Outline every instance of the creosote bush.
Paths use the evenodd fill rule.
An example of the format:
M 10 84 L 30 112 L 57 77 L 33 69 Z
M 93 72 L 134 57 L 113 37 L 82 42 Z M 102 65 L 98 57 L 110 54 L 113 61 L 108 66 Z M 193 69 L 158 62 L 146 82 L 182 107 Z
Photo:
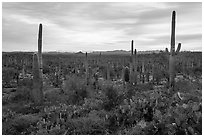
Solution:
M 74 75 L 70 76 L 68 76 L 63 87 L 63 92 L 68 96 L 68 100 L 69 102 L 67 103 L 76 104 L 80 104 L 84 102 L 84 98 L 88 97 L 88 94 L 86 82 L 84 79 Z
M 14 102 L 25 101 L 29 101 L 31 99 L 30 94 L 30 89 L 24 86 L 20 87 L 18 87 L 16 91 L 17 92 L 14 92 L 10 98 L 11 101 Z
M 104 84 L 102 91 L 103 91 L 105 95 L 105 99 L 103 101 L 103 106 L 105 110 L 109 111 L 114 108 L 119 104 L 122 102 L 120 102 L 122 99 L 122 95 L 119 94 L 116 88 L 113 87 L 113 85 L 109 84 L 105 85 Z

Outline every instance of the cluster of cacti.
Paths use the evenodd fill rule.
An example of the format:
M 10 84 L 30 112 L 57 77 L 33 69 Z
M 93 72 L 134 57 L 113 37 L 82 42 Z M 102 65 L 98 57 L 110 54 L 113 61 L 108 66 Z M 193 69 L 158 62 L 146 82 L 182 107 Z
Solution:
M 174 79 L 175 79 L 175 55 L 177 55 L 179 52 L 181 47 L 181 43 L 179 43 L 176 52 L 175 49 L 175 27 L 176 17 L 176 13 L 177 12 L 173 11 L 172 16 L 172 21 L 171 36 L 171 46 L 170 53 L 167 48 L 166 47 L 166 52 L 168 52 L 169 54 L 169 86 L 173 91 L 174 89 L 175 83 Z
M 41 105 L 43 102 L 43 88 L 42 71 L 42 25 L 41 23 L 39 27 L 38 44 L 38 54 L 35 53 L 33 56 L 33 87 L 32 92 L 31 94 L 35 104 L 37 105 Z
M 129 82 L 132 84 L 137 84 L 138 82 L 137 78 L 138 72 L 137 73 L 138 64 L 137 57 L 137 53 L 136 48 L 134 51 L 134 42 L 132 39 L 131 44 L 131 59 L 129 64 L 129 68 L 127 70 L 127 67 L 123 68 L 123 72 L 122 76 L 124 81 Z M 176 51 L 175 50 L 175 21 L 176 13 L 177 12 L 173 11 L 172 18 L 172 22 L 171 41 L 171 47 L 169 59 L 169 69 L 170 83 L 170 87 L 173 88 L 174 88 L 175 68 L 175 56 L 179 51 L 181 47 L 181 43 L 178 44 L 178 47 Z M 43 88 L 42 81 L 42 25 L 41 23 L 39 27 L 38 44 L 38 54 L 34 54 L 33 61 L 38 61 L 38 63 L 33 62 L 33 64 L 38 64 L 38 66 L 33 66 L 34 72 L 35 72 L 34 75 L 34 79 L 38 78 L 39 80 L 38 79 L 39 85 L 38 83 L 39 89 L 42 93 L 42 86 Z M 149 83 L 150 69 L 149 70 L 150 63 L 146 65 L 145 66 L 145 61 L 143 58 L 139 67 L 140 77 L 140 82 L 141 80 L 144 84 L 146 79 Z M 90 76 L 87 53 L 86 54 L 86 55 L 84 63 L 85 69 L 85 74 L 87 86 L 89 84 L 89 80 Z M 107 71 L 106 76 L 107 80 L 110 80 L 110 63 L 109 60 L 106 64 Z M 101 54 L 100 52 L 99 59 L 95 60 L 92 60 L 91 63 L 98 66 L 98 64 L 102 63 Z M 125 67 L 127 65 L 127 61 L 124 59 L 123 59 L 122 63 Z M 35 75 L 38 71 L 38 76 Z M 166 47 L 166 51 L 168 52 L 168 50 Z M 37 68 L 39 69 L 37 72 Z M 154 66 L 153 69 L 154 71 Z

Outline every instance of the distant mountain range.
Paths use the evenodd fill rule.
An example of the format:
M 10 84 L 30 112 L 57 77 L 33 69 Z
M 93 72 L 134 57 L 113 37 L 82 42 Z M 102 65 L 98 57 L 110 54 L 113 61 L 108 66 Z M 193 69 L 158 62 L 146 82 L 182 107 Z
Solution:
M 131 51 L 119 50 L 116 50 L 112 51 L 104 51 L 100 52 L 102 51 L 95 51 L 90 53 L 93 54 L 101 54 L 99 53 L 107 55 L 110 54 L 110 55 L 119 54 L 121 55 L 122 54 L 126 55 L 130 55 Z M 161 50 L 153 50 L 151 51 L 137 51 L 137 54 L 148 54 L 157 53 L 164 52 Z
M 95 55 L 99 55 L 101 53 L 103 55 L 130 55 L 131 51 L 121 50 L 115 50 L 111 51 L 98 51 L 88 52 L 89 56 L 90 54 Z M 48 52 L 43 52 L 43 54 L 54 54 L 52 55 L 57 54 L 73 54 L 82 55 L 86 53 L 87 52 L 78 51 L 80 52 L 67 52 L 55 51 L 52 51 Z M 150 51 L 137 51 L 137 54 L 150 54 L 157 53 L 155 54 L 160 53 L 165 51 L 163 50 L 150 50 L 152 51 L 148 50 Z M 9 52 L 12 53 L 34 53 L 32 52 L 25 52 L 19 51 L 15 51 L 13 52 Z M 186 52 L 192 52 L 190 51 L 183 51 Z M 1 52 L 4 53 L 8 53 L 6 52 Z M 202 52 L 201 50 L 200 52 Z
M 103 55 L 130 55 L 131 51 L 121 50 L 115 50 L 111 51 L 98 51 L 88 52 L 89 56 L 90 54 L 95 55 L 99 55 L 101 53 Z M 46 54 L 73 54 L 82 55 L 86 53 L 87 52 L 78 51 L 80 52 L 64 52 L 53 51 L 49 52 L 43 52 Z M 137 54 L 148 54 L 157 53 L 164 52 L 161 50 L 153 50 L 151 51 L 137 51 Z

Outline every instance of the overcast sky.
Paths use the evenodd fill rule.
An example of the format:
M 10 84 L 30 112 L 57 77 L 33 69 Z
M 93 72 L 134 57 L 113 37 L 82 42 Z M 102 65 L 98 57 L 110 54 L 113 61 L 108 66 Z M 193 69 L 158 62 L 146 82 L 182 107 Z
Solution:
M 136 2 L 128 3 L 105 3 L 107 2 L 99 3 L 69 3 L 71 2 L 63 3 L 30 3 L 32 2 L 24 3 L 2 3 L 2 35 L 3 33 L 2 42 L 2 51 L 37 51 L 37 44 L 38 24 L 43 23 L 43 51 L 61 51 L 76 52 L 81 51 L 85 52 L 107 50 L 130 50 L 130 44 L 131 40 L 134 40 L 134 45 L 137 50 L 163 50 L 167 47 L 170 48 L 171 16 L 173 10 L 176 10 L 176 47 L 180 41 L 182 44 L 181 50 L 189 50 L 193 51 L 197 50 L 202 51 L 202 3 L 140 3 Z

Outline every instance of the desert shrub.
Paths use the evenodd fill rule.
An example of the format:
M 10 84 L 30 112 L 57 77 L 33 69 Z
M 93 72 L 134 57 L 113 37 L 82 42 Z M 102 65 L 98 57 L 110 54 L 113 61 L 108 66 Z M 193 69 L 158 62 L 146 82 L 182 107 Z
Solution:
M 33 134 L 40 134 L 38 135 L 47 134 L 59 135 L 66 134 L 105 134 L 105 121 L 104 116 L 105 118 L 105 112 L 102 110 L 92 110 L 86 111 L 87 109 L 86 108 L 82 106 L 60 104 L 56 106 L 47 106 L 44 108 L 44 112 L 42 116 L 42 117 L 37 124 L 37 130 L 32 133 Z
M 202 74 L 202 67 L 196 67 L 194 68 L 193 69 L 193 74 L 197 77 L 201 76 Z
M 13 119 L 16 115 L 17 114 L 13 111 L 9 109 L 2 109 L 2 122 L 6 122 L 10 120 L 11 119 Z
M 109 111 L 114 108 L 119 104 L 121 103 L 122 96 L 120 95 L 119 94 L 116 89 L 117 88 L 112 87 L 114 86 L 110 84 L 106 84 L 108 85 L 104 85 L 102 91 L 104 92 L 105 96 L 105 97 L 103 101 L 103 108 L 108 111 Z
M 39 116 L 33 115 L 34 114 L 30 114 L 26 115 L 22 115 L 17 117 L 12 121 L 12 125 L 16 130 L 18 133 L 19 134 L 30 134 L 32 132 L 33 128 L 36 129 L 33 127 L 35 127 L 39 119 Z
M 13 135 L 26 134 L 30 134 L 33 129 L 34 131 L 37 121 L 39 120 L 39 116 L 31 114 L 25 115 L 19 114 L 9 109 L 5 110 L 4 110 L 2 114 L 2 133 L 5 135 Z
M 102 109 L 102 105 L 103 101 L 99 99 L 91 98 L 85 98 L 84 102 L 83 107 L 88 110 L 101 110 Z
M 10 95 L 5 93 L 3 94 L 2 95 L 2 105 L 5 105 L 9 103 L 9 99 Z
M 141 127 L 137 125 L 134 126 L 129 128 L 125 128 L 121 130 L 119 130 L 117 134 L 122 135 L 145 135 L 145 134 Z
M 28 78 L 24 78 L 20 80 L 19 79 L 18 87 L 26 87 L 30 89 L 32 89 L 32 83 L 33 85 L 32 80 L 33 79 Z
M 10 97 L 11 102 L 27 101 L 29 101 L 31 99 L 30 94 L 30 90 L 32 90 L 24 86 L 21 87 L 18 87 L 16 91 L 17 92 L 12 93 L 12 95 Z
M 2 70 L 2 86 L 7 88 L 9 87 L 13 87 L 15 86 L 11 84 L 14 79 L 17 79 L 18 71 L 17 69 L 10 67 L 3 67 Z
M 183 80 L 184 81 L 179 81 L 175 83 L 175 91 L 178 92 L 178 91 L 181 92 L 188 93 L 192 93 L 196 91 L 194 90 L 198 90 L 196 89 L 201 90 L 202 88 L 202 84 L 200 83 L 201 84 L 194 82 L 193 84 L 192 82 Z
M 136 91 L 144 91 L 153 90 L 153 85 L 154 87 L 153 83 L 149 82 L 151 83 L 143 84 L 138 84 L 136 87 Z
M 66 127 L 68 128 L 68 132 L 65 134 L 85 135 L 95 135 L 99 134 L 101 135 L 106 133 L 105 128 L 105 124 L 106 124 L 104 119 L 101 119 L 98 115 L 94 113 L 90 113 L 89 116 L 85 117 L 81 117 L 77 119 L 69 119 L 66 123 Z
M 127 99 L 128 98 L 129 99 L 133 97 L 131 96 L 134 96 L 136 92 L 136 89 L 130 84 L 129 84 L 126 89 L 125 95 Z
M 124 77 L 123 75 L 125 82 L 129 82 L 130 77 L 129 74 L 129 69 L 126 67 L 124 70 Z
M 88 92 L 86 88 L 87 88 L 86 83 L 86 81 L 84 79 L 73 75 L 74 76 L 69 76 L 65 83 L 63 88 L 63 92 L 68 96 L 68 99 L 69 103 L 74 104 L 79 104 L 83 103 L 84 99 L 84 98 L 88 97 Z
M 48 88 L 50 89 L 46 89 L 44 92 L 44 96 L 46 101 L 50 102 L 52 104 L 61 103 L 59 102 L 63 103 L 66 103 L 68 99 L 68 96 L 62 93 L 60 89 L 58 88 Z

